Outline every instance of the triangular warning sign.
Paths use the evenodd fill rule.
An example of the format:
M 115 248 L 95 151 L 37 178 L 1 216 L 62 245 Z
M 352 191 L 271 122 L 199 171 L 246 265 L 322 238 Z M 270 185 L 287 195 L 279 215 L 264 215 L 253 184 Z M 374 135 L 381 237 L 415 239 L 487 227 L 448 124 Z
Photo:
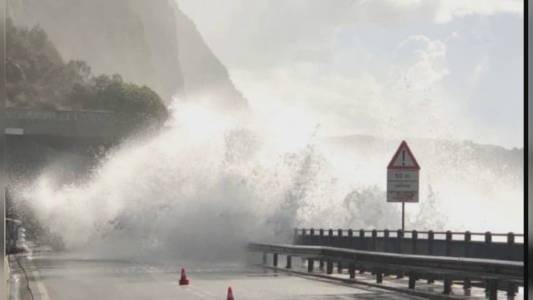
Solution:
M 405 141 L 402 142 L 394 155 L 387 168 L 390 169 L 409 169 L 420 170 L 420 167 L 410 149 Z

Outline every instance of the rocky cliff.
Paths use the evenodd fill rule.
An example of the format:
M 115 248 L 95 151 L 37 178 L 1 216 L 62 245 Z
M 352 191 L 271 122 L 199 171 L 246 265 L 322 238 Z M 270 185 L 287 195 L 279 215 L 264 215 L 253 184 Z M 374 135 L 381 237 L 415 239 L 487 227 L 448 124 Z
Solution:
M 27 26 L 40 25 L 48 34 L 65 60 L 78 59 L 87 61 L 92 67 L 94 73 L 120 73 L 124 79 L 134 83 L 147 85 L 155 90 L 168 102 L 174 94 L 193 102 L 200 95 L 211 95 L 205 98 L 220 108 L 241 109 L 247 107 L 247 102 L 234 86 L 225 67 L 211 51 L 190 19 L 180 11 L 174 1 L 160 0 L 151 1 L 137 0 L 20 0 L 10 2 L 8 10 L 15 24 Z

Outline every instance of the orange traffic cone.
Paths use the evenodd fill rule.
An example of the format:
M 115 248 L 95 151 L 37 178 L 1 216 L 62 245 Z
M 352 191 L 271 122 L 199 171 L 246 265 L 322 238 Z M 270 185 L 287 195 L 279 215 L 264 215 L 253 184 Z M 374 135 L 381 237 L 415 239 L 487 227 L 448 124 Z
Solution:
M 181 277 L 179 281 L 179 285 L 187 285 L 189 284 L 189 280 L 186 275 L 185 269 L 183 267 L 181 270 Z
M 227 294 L 227 300 L 234 300 L 233 294 L 232 292 L 232 288 L 230 287 L 228 287 Z

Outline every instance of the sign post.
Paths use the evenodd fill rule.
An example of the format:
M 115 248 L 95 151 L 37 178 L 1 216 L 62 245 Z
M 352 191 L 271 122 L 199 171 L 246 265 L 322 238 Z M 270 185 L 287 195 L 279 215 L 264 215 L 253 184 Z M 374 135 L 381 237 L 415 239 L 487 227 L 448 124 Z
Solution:
M 405 229 L 405 202 L 417 203 L 419 198 L 419 175 L 420 167 L 406 142 L 402 141 L 396 152 L 392 158 L 387 168 L 387 202 L 391 202 L 395 203 L 400 202 L 402 203 L 402 233 Z

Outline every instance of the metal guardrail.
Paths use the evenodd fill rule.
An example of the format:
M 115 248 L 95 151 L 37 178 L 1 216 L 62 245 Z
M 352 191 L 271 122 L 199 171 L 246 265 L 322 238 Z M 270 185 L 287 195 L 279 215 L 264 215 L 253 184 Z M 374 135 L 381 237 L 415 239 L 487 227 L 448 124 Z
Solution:
M 0 118 L 5 119 L 6 130 L 10 130 L 10 135 L 49 136 L 74 137 L 84 137 L 113 138 L 120 137 L 129 132 L 134 124 L 141 124 L 147 115 L 140 113 L 132 113 L 105 111 L 54 111 L 22 110 L 10 109 L 0 113 Z
M 384 274 L 396 274 L 402 276 L 406 273 L 409 277 L 409 288 L 414 289 L 417 280 L 426 279 L 430 282 L 437 280 L 444 280 L 444 294 L 450 294 L 453 280 L 462 280 L 465 290 L 470 289 L 473 281 L 478 280 L 483 282 L 490 299 L 495 299 L 498 289 L 507 291 L 508 295 L 514 297 L 518 286 L 523 286 L 524 263 L 522 262 L 488 259 L 404 254 L 368 251 L 322 246 L 294 245 L 286 245 L 251 243 L 247 247 L 250 252 L 263 252 L 263 261 L 266 265 L 266 254 L 273 254 L 273 265 L 277 267 L 279 254 L 286 255 L 287 268 L 291 268 L 291 261 L 293 256 L 300 257 L 307 259 L 308 272 L 314 272 L 314 260 L 319 261 L 321 270 L 325 262 L 328 275 L 332 273 L 333 263 L 337 263 L 338 268 L 348 268 L 351 279 L 355 278 L 355 270 L 370 271 L 375 274 L 377 283 L 382 283 Z
M 1 115 L 8 119 L 14 119 L 35 121 L 39 120 L 50 121 L 95 121 L 93 122 L 103 121 L 114 118 L 116 114 L 111 111 L 68 111 L 36 110 L 11 109 L 4 111 Z
M 463 257 L 523 261 L 524 257 L 524 251 L 523 234 L 507 233 L 508 234 L 485 232 L 487 233 L 440 231 L 408 231 L 370 230 L 312 229 L 295 229 L 294 236 L 294 244 L 305 245 L 316 245 L 384 252 L 429 255 Z
M 507 233 L 493 233 L 489 231 L 485 232 L 456 231 L 431 231 L 433 230 L 423 231 L 412 230 L 410 231 L 403 231 L 403 235 L 407 238 L 412 236 L 415 231 L 419 236 L 426 236 L 432 234 L 436 236 L 440 235 L 443 236 L 451 234 L 453 239 L 454 237 L 461 236 L 463 240 L 463 237 L 469 235 L 473 238 L 476 237 L 482 237 L 483 239 L 488 236 L 495 237 L 504 237 L 506 238 L 510 235 L 514 236 L 516 239 L 525 237 L 523 233 L 515 233 L 511 232 Z M 380 230 L 375 229 L 373 230 L 366 230 L 362 229 L 358 230 L 348 229 L 327 229 L 301 228 L 295 228 L 295 235 L 308 234 L 313 230 L 317 235 L 319 231 L 322 230 L 326 232 L 332 231 L 334 236 L 339 234 L 340 231 L 341 235 L 348 235 L 350 231 L 358 235 L 364 234 L 366 236 L 376 232 L 378 236 L 384 237 L 388 231 L 389 236 L 393 237 L 397 236 L 397 232 L 402 230 L 390 230 L 386 229 Z

